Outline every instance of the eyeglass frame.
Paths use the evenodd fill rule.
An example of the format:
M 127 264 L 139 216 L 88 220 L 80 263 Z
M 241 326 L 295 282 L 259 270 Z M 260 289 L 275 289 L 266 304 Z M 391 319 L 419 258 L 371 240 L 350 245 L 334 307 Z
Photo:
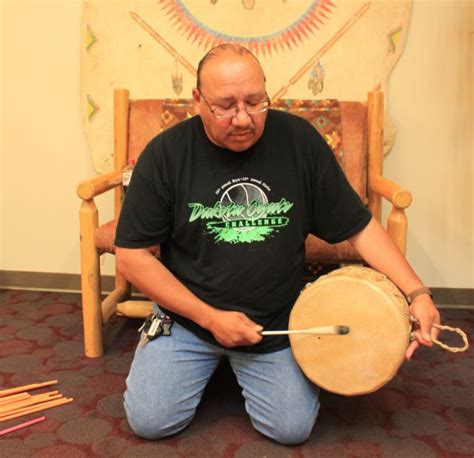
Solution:
M 237 116 L 241 109 L 238 105 L 230 108 L 235 110 L 234 114 L 230 115 L 218 115 L 214 112 L 220 108 L 213 108 L 206 98 L 201 89 L 197 87 L 197 89 L 208 107 L 210 111 L 216 119 L 231 119 Z M 249 112 L 247 108 L 243 108 L 245 112 L 249 115 L 259 114 L 268 111 L 270 104 L 270 99 L 266 93 L 265 99 L 258 102 L 259 103 L 266 104 L 262 110 L 257 111 L 253 112 Z M 225 110 L 224 107 L 220 109 Z

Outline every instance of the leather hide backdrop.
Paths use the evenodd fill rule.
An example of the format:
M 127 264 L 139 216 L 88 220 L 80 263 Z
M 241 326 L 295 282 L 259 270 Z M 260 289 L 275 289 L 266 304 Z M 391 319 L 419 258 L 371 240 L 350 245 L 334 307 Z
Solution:
M 129 88 L 131 97 L 139 99 L 168 98 L 190 98 L 195 82 L 198 61 L 210 47 L 223 42 L 236 42 L 248 47 L 257 55 L 266 73 L 268 93 L 271 99 L 320 99 L 365 100 L 369 91 L 380 88 L 386 95 L 389 76 L 400 56 L 406 40 L 412 0 L 147 0 L 118 0 L 107 2 L 100 0 L 83 1 L 81 32 L 81 102 L 84 126 L 95 170 L 100 173 L 110 171 L 113 166 L 113 88 Z M 395 132 L 386 105 L 385 128 L 385 154 L 394 143 Z

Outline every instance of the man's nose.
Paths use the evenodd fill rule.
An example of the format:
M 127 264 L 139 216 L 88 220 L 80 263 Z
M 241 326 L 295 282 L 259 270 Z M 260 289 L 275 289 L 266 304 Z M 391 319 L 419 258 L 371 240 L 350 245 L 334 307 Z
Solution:
M 245 107 L 239 109 L 235 116 L 232 118 L 232 122 L 234 126 L 242 127 L 246 127 L 252 123 L 252 119 L 246 110 Z

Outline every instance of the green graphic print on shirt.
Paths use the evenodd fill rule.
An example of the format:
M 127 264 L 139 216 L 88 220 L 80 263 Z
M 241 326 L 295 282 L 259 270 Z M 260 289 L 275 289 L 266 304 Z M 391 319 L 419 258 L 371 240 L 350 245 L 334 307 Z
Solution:
M 191 211 L 189 218 L 190 223 L 201 220 L 206 220 L 206 232 L 213 235 L 215 242 L 240 243 L 250 243 L 263 241 L 273 233 L 288 225 L 290 219 L 284 215 L 293 207 L 293 203 L 284 198 L 276 202 L 269 202 L 265 190 L 270 190 L 267 184 L 254 178 L 243 177 L 235 179 L 231 179 L 214 192 L 220 198 L 213 205 L 208 207 L 198 202 L 192 202 L 188 204 Z

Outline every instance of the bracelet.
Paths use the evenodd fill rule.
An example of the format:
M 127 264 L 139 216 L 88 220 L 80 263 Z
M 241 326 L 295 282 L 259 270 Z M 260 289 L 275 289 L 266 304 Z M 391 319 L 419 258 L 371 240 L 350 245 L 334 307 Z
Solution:
M 428 294 L 433 300 L 433 297 L 431 291 L 428 287 L 424 286 L 413 291 L 407 295 L 406 295 L 408 303 L 411 304 L 414 299 L 418 296 L 424 294 Z

